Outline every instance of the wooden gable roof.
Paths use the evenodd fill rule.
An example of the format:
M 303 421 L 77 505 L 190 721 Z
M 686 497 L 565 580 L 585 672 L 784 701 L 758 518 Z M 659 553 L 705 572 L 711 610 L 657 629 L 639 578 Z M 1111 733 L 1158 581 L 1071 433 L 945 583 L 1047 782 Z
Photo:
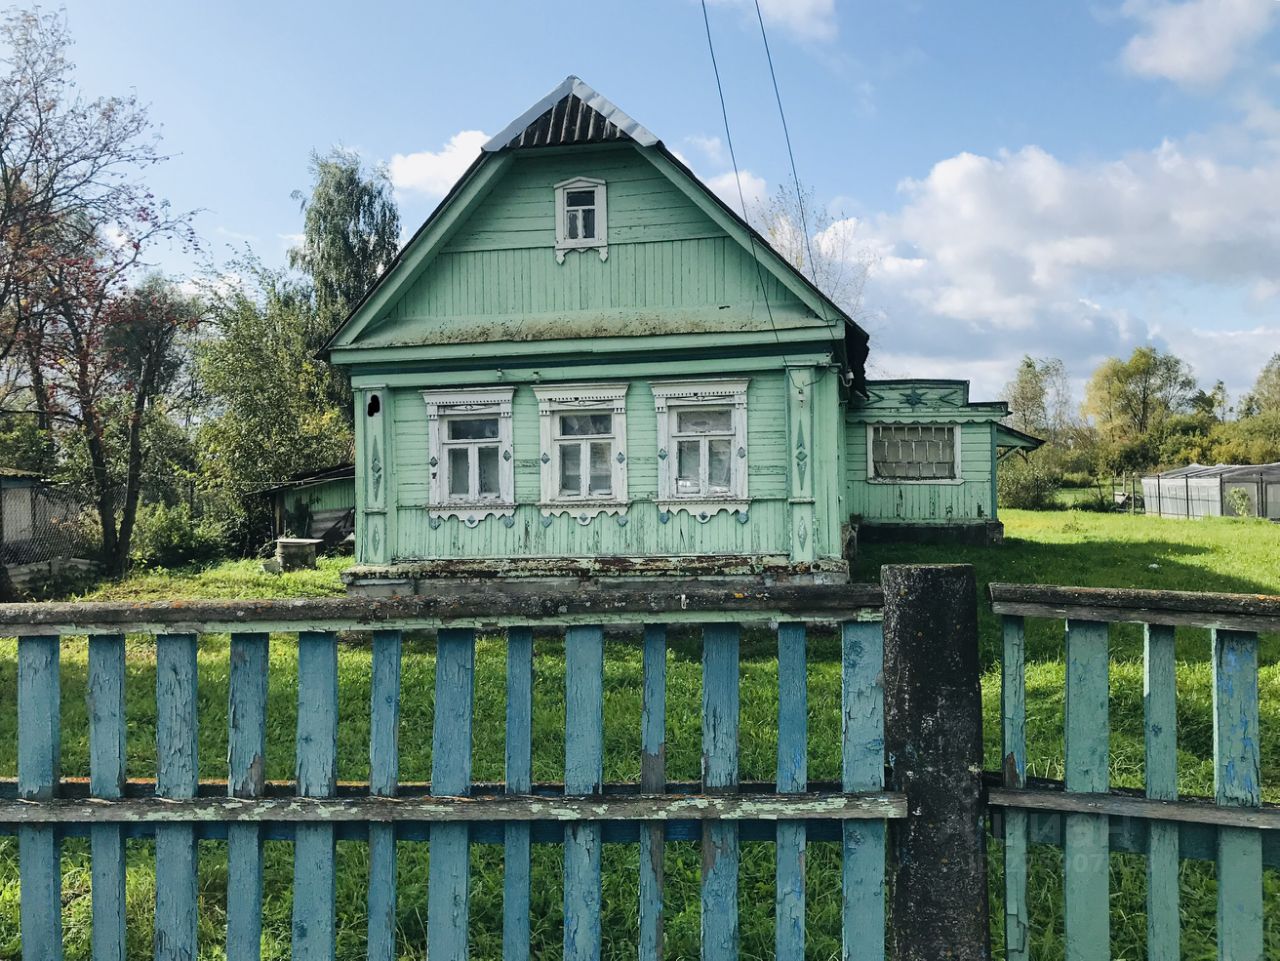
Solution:
M 467 216 L 493 190 L 518 153 L 552 147 L 628 143 L 687 198 L 751 256 L 763 271 L 803 303 L 825 326 L 842 328 L 832 339 L 840 343 L 857 382 L 861 383 L 869 337 L 856 323 L 705 184 L 653 134 L 577 77 L 570 76 L 485 144 L 484 149 L 323 348 L 323 355 L 360 346 L 361 333 L 377 323 L 452 239 Z M 339 362 L 359 362 L 349 355 L 335 359 Z

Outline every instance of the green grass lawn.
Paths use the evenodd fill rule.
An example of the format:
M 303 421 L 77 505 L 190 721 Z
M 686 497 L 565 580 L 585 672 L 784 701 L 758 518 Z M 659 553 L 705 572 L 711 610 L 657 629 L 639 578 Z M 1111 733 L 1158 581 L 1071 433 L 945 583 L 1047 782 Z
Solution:
M 1076 512 L 1006 513 L 1008 541 L 1001 549 L 882 545 L 863 550 L 855 578 L 873 581 L 881 563 L 955 561 L 974 563 L 980 585 L 997 581 L 1280 593 L 1280 527 L 1227 519 L 1190 522 Z M 314 573 L 264 575 L 253 562 L 229 562 L 202 572 L 151 573 L 100 588 L 85 599 L 312 596 L 342 593 L 338 573 L 349 561 L 331 558 Z M 1035 623 L 1028 630 L 1028 738 L 1032 774 L 1062 776 L 1062 624 Z M 1208 640 L 1203 631 L 1179 632 L 1179 719 L 1181 786 L 1185 793 L 1212 793 L 1212 720 Z M 612 635 L 605 646 L 605 779 L 630 782 L 638 779 L 641 658 L 636 642 Z M 742 641 L 742 778 L 771 780 L 775 763 L 777 684 L 772 637 L 754 634 Z M 1123 627 L 1114 632 L 1112 672 L 1112 767 L 1115 784 L 1142 784 L 1142 679 L 1140 630 Z M 696 637 L 674 637 L 668 657 L 668 771 L 672 779 L 698 779 L 700 764 L 700 660 Z M 430 768 L 434 650 L 430 637 L 412 637 L 404 645 L 402 779 L 427 780 Z M 810 778 L 838 778 L 839 651 L 835 637 L 818 635 L 810 643 Z M 477 645 L 474 768 L 478 780 L 502 779 L 505 655 L 500 638 L 482 638 Z M 536 647 L 534 777 L 557 782 L 563 773 L 564 676 L 559 639 L 546 637 Z M 339 778 L 358 781 L 368 776 L 369 655 L 354 642 L 340 650 Z M 228 639 L 210 636 L 200 651 L 200 760 L 202 777 L 225 775 Z M 605 957 L 635 956 L 637 867 L 635 845 L 606 845 L 604 863 Z M 667 929 L 669 958 L 697 957 L 699 853 L 695 844 L 668 845 Z M 129 773 L 136 778 L 154 775 L 154 660 L 150 642 L 139 638 L 128 643 Z M 772 957 L 772 845 L 745 844 L 740 890 L 743 958 Z M 272 645 L 267 776 L 291 778 L 296 711 L 295 648 L 284 637 Z M 833 844 L 813 844 L 809 856 L 809 957 L 838 957 L 839 861 Z M 1113 952 L 1116 958 L 1145 958 L 1145 873 L 1140 857 L 1113 855 Z M 474 957 L 497 958 L 501 952 L 501 848 L 473 846 L 472 939 Z M 63 658 L 63 773 L 87 775 L 86 644 L 69 642 Z M 1061 958 L 1061 852 L 1036 848 L 1032 880 L 1035 958 Z M 427 845 L 401 845 L 399 923 L 403 958 L 425 958 Z M 534 956 L 557 956 L 561 942 L 559 845 L 536 845 L 533 912 Z M 359 842 L 339 843 L 340 957 L 363 957 L 366 852 Z M 1212 864 L 1184 862 L 1184 958 L 1212 958 L 1215 893 Z M 64 852 L 64 914 L 68 958 L 89 957 L 88 843 L 72 839 Z M 288 957 L 292 860 L 288 843 L 267 845 L 265 957 Z M 1268 800 L 1280 801 L 1280 640 L 1263 639 L 1263 779 Z M 227 876 L 222 845 L 208 841 L 201 849 L 201 957 L 221 958 Z M 130 957 L 150 952 L 154 884 L 151 842 L 134 841 L 129 852 Z M 16 843 L 0 839 L 0 958 L 19 956 Z M 988 768 L 998 758 L 998 622 L 985 612 L 980 623 L 988 671 L 984 679 Z M 15 776 L 16 720 L 12 709 L 0 713 L 0 776 Z M 1280 957 L 1280 881 L 1268 873 L 1268 957 Z M 0 640 L 0 701 L 15 704 L 16 644 Z

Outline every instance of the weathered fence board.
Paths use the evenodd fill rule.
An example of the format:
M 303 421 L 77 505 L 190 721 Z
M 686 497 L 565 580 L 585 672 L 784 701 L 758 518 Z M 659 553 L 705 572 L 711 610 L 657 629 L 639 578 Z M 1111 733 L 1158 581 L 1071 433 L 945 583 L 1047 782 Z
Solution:
M 228 707 L 228 797 L 250 799 L 262 796 L 265 787 L 266 713 L 269 673 L 269 636 L 262 633 L 239 633 L 231 637 Z M 263 875 L 262 839 L 259 825 L 249 823 L 228 825 L 227 961 L 258 961 L 261 954 Z
M 400 631 L 377 631 L 373 633 L 370 720 L 370 795 L 392 797 L 397 794 L 399 774 L 399 742 L 402 636 Z M 369 825 L 368 937 L 367 951 L 370 961 L 392 961 L 395 955 L 397 871 L 395 830 L 393 825 L 380 823 Z
M 157 793 L 164 798 L 183 799 L 195 797 L 198 790 L 197 635 L 184 633 L 158 636 L 156 649 L 157 761 Z M 156 877 L 155 952 L 157 961 L 190 961 L 197 956 L 197 844 L 192 824 L 171 824 L 157 828 L 155 841 Z
M 806 637 L 804 624 L 781 624 L 778 629 L 778 675 L 779 709 L 778 716 L 777 791 L 789 793 L 804 792 L 807 788 L 808 715 Z M 775 949 L 778 961 L 803 961 L 805 939 L 805 860 L 806 830 L 803 822 L 780 822 L 777 829 L 776 870 L 776 926 Z
M 108 799 L 120 798 L 125 782 L 126 735 L 124 690 L 125 668 L 125 638 L 121 635 L 102 635 L 89 638 L 89 681 L 88 698 L 90 758 L 90 789 L 95 796 Z M 92 893 L 92 950 L 95 961 L 124 961 L 126 954 L 125 853 L 122 831 L 118 824 L 95 824 L 91 830 Z
M 1264 957 L 1263 865 L 1280 866 L 1280 808 L 1261 804 L 1257 629 L 1280 629 L 1280 598 L 1175 592 L 991 585 L 994 611 L 1004 616 L 1005 656 L 1003 667 L 1004 787 L 989 791 L 989 802 L 999 813 L 1005 843 L 1008 958 L 1029 957 L 1025 864 L 1027 842 L 1064 845 L 1067 958 L 1109 958 L 1109 857 L 1111 850 L 1138 851 L 1147 858 L 1147 957 L 1153 961 L 1176 959 L 1180 951 L 1179 863 L 1186 858 L 1215 859 L 1218 873 L 1217 937 L 1219 958 L 1259 961 Z M 1025 783 L 1025 674 L 1022 620 L 1028 616 L 1067 620 L 1066 791 Z M 1178 794 L 1175 624 L 1212 629 L 1215 799 L 1190 799 Z M 1109 699 L 1107 690 L 1108 622 L 1144 622 L 1144 718 L 1147 781 L 1141 794 L 1108 790 Z M 1027 812 L 1042 812 L 1029 833 Z
M 514 794 L 529 794 L 532 790 L 533 650 L 532 630 L 526 628 L 513 628 L 508 631 L 505 773 L 506 790 Z M 529 961 L 531 883 L 531 837 L 529 824 L 507 823 L 504 836 L 503 953 L 505 961 Z
M 776 948 L 781 959 L 801 959 L 805 951 L 804 849 L 813 840 L 840 841 L 844 857 L 844 957 L 881 959 L 884 954 L 884 821 L 907 816 L 907 798 L 884 790 L 882 651 L 878 589 L 770 589 L 730 592 L 692 584 L 675 601 L 651 591 L 575 592 L 535 606 L 493 593 L 449 596 L 431 604 L 366 601 L 222 604 L 32 606 L 19 645 L 19 779 L 0 786 L 0 827 L 20 834 L 24 958 L 58 958 L 62 949 L 59 838 L 87 832 L 93 839 L 94 951 L 99 959 L 125 956 L 124 843 L 128 837 L 155 837 L 157 882 L 154 951 L 158 958 L 193 958 L 198 954 L 197 841 L 225 840 L 228 863 L 226 955 L 232 961 L 259 958 L 262 949 L 263 841 L 278 837 L 293 843 L 292 957 L 332 959 L 336 952 L 335 843 L 340 836 L 369 844 L 368 956 L 385 961 L 398 952 L 397 845 L 428 840 L 427 947 L 434 960 L 462 961 L 468 954 L 469 847 L 477 841 L 503 844 L 503 955 L 511 961 L 530 958 L 530 844 L 557 840 L 564 845 L 564 952 L 567 959 L 596 959 L 603 953 L 601 851 L 606 838 L 640 844 L 639 954 L 650 961 L 663 957 L 663 853 L 668 840 L 701 839 L 704 858 L 701 897 L 704 958 L 738 958 L 738 876 L 740 839 L 773 840 L 778 851 Z M 778 780 L 768 785 L 738 783 L 740 625 L 779 621 Z M 604 623 L 644 625 L 640 784 L 604 785 Z M 702 627 L 703 772 L 698 784 L 666 783 L 667 621 Z M 813 785 L 808 780 L 807 621 L 842 624 L 842 783 Z M 497 619 L 525 619 L 507 628 L 506 769 L 503 785 L 472 785 L 476 625 Z M 437 627 L 431 784 L 399 783 L 402 628 Z M 563 785 L 534 784 L 532 766 L 534 625 L 553 624 L 565 632 L 565 768 Z M 338 629 L 372 628 L 368 785 L 338 784 Z M 125 780 L 125 629 L 164 626 L 156 636 L 157 777 L 154 782 Z M 89 634 L 90 780 L 61 780 L 58 771 L 60 637 L 34 631 L 36 622 Z M 198 781 L 198 654 L 203 615 L 232 630 L 229 656 L 226 782 Z M 294 782 L 265 781 L 271 633 L 283 629 L 297 636 L 297 701 Z M 18 609 L 0 606 L 0 626 L 24 624 Z
M 468 794 L 471 781 L 475 634 L 471 629 L 448 629 L 438 633 L 435 687 L 435 718 L 432 749 L 432 794 L 436 796 L 460 796 Z M 469 830 L 466 823 L 433 823 L 431 830 L 428 890 L 428 954 L 439 961 L 465 961 L 468 949 L 469 899 Z

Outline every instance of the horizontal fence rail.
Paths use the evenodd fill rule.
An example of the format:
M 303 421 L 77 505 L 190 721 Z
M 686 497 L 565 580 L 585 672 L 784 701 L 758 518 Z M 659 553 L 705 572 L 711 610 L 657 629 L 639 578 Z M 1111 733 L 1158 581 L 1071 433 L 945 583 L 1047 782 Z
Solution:
M 563 845 L 564 957 L 595 960 L 602 952 L 602 843 L 618 841 L 640 845 L 639 956 L 654 961 L 663 955 L 664 850 L 669 840 L 698 839 L 703 847 L 701 953 L 707 959 L 738 957 L 738 864 L 743 840 L 772 840 L 777 851 L 777 957 L 801 961 L 805 950 L 804 847 L 814 839 L 838 842 L 843 854 L 843 957 L 884 959 L 885 822 L 907 815 L 906 797 L 885 790 L 882 595 L 874 586 L 723 589 L 690 582 L 687 586 L 530 593 L 469 589 L 410 599 L 0 605 L 0 636 L 18 637 L 18 778 L 0 785 L 0 831 L 18 834 L 23 958 L 44 961 L 62 957 L 61 838 L 89 834 L 92 866 L 92 952 L 95 959 L 125 958 L 125 840 L 154 836 L 156 874 L 155 957 L 197 956 L 199 840 L 225 841 L 228 860 L 226 956 L 234 961 L 261 957 L 264 839 L 285 838 L 293 844 L 292 956 L 330 960 L 336 953 L 335 841 L 346 837 L 368 843 L 368 957 L 387 960 L 397 955 L 397 844 L 428 842 L 427 950 L 434 961 L 460 961 L 469 953 L 470 846 L 490 842 L 504 847 L 502 956 L 517 961 L 530 957 L 531 842 Z M 777 630 L 779 683 L 777 780 L 768 786 L 739 780 L 739 645 L 743 624 Z M 604 629 L 634 625 L 643 650 L 640 784 L 604 784 Z M 701 628 L 703 772 L 698 784 L 666 782 L 667 624 Z M 836 625 L 840 639 L 842 780 L 832 784 L 809 783 L 806 624 Z M 426 785 L 399 782 L 403 631 L 436 631 L 432 780 Z M 338 631 L 371 633 L 370 781 L 357 785 L 338 781 Z M 477 785 L 472 776 L 476 628 L 506 631 L 505 783 Z M 565 674 L 564 782 L 536 785 L 532 778 L 534 632 L 562 637 Z M 230 633 L 227 779 L 202 782 L 198 768 L 197 656 L 201 634 Z M 153 782 L 126 778 L 125 634 L 154 636 L 157 775 Z M 269 650 L 277 635 L 297 636 L 296 780 L 287 784 L 265 780 Z M 88 635 L 89 781 L 60 777 L 60 658 L 63 638 Z
M 1002 745 L 1001 786 L 990 789 L 988 803 L 1001 815 L 1005 865 L 1005 944 L 1008 961 L 1028 961 L 1032 957 L 1027 887 L 1030 842 L 1060 844 L 1064 850 L 1066 957 L 1100 959 L 1110 957 L 1109 896 L 1111 850 L 1141 851 L 1147 858 L 1147 950 L 1150 961 L 1176 961 L 1180 955 L 1179 862 L 1186 857 L 1211 857 L 1217 864 L 1217 935 L 1219 958 L 1259 961 L 1264 957 L 1263 867 L 1280 867 L 1280 808 L 1261 804 L 1258 632 L 1280 631 L 1280 597 L 992 584 L 989 589 L 993 610 L 1003 618 Z M 1025 617 L 1066 620 L 1065 783 L 1049 785 L 1027 779 L 1025 625 Z M 1212 639 L 1215 798 L 1185 800 L 1178 795 L 1175 627 L 1208 628 Z M 1141 796 L 1109 789 L 1109 625 L 1115 622 L 1144 624 L 1144 710 L 1146 787 Z

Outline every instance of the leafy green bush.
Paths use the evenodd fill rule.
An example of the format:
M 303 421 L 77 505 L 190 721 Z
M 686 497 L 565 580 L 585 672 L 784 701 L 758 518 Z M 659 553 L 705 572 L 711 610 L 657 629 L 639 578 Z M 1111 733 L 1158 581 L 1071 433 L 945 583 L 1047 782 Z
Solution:
M 1060 486 L 1061 476 L 1033 459 L 1026 461 L 1007 461 L 998 468 L 997 489 L 999 507 L 1035 510 L 1049 509 L 1055 506 L 1055 497 Z
M 1229 490 L 1226 495 L 1227 506 L 1231 514 L 1237 517 L 1250 517 L 1254 515 L 1252 503 L 1248 492 L 1241 488 L 1237 487 Z
M 219 558 L 224 553 L 224 540 L 222 530 L 215 524 L 194 519 L 188 506 L 182 503 L 171 508 L 159 503 L 146 505 L 139 509 L 131 546 L 130 556 L 134 565 L 148 568 L 161 567 L 169 568 L 199 563 L 206 563 Z
M 1085 488 L 1094 486 L 1095 480 L 1092 474 L 1086 471 L 1068 471 L 1063 473 L 1061 480 L 1061 486 L 1065 488 Z

